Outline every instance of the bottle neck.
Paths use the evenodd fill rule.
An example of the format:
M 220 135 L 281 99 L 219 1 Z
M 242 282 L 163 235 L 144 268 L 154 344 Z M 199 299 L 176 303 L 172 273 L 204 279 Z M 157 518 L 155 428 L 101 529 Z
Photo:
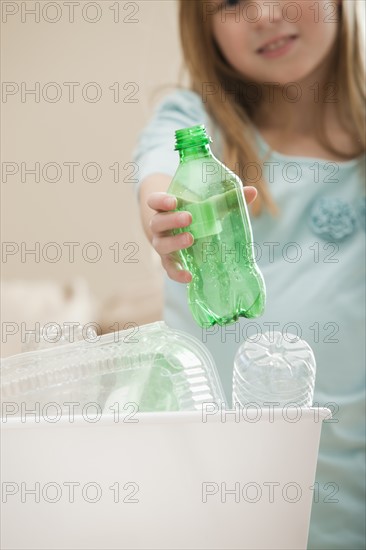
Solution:
M 190 160 L 201 158 L 205 158 L 212 157 L 212 152 L 209 144 L 204 144 L 202 145 L 196 145 L 191 147 L 183 148 L 179 150 L 180 164 Z

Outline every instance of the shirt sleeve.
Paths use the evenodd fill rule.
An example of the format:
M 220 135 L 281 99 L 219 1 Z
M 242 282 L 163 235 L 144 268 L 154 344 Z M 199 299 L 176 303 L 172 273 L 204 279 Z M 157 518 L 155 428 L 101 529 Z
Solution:
M 139 135 L 136 146 L 133 152 L 133 160 L 137 165 L 138 171 L 134 186 L 138 198 L 142 181 L 148 176 L 155 173 L 164 173 L 173 177 L 177 169 L 179 161 L 178 152 L 174 150 L 175 144 L 175 131 L 184 128 L 200 124 L 208 125 L 209 119 L 199 95 L 192 91 L 182 89 L 174 92 L 165 97 L 156 107 L 148 123 Z

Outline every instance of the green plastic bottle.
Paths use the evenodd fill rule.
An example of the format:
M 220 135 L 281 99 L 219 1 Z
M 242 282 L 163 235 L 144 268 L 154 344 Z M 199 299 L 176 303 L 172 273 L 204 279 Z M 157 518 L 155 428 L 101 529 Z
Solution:
M 192 280 L 187 287 L 189 307 L 196 322 L 202 327 L 208 327 L 215 324 L 224 325 L 235 322 L 239 317 L 254 318 L 262 315 L 265 304 L 265 285 L 262 274 L 255 263 L 252 233 L 241 180 L 213 155 L 209 144 L 213 140 L 207 135 L 204 124 L 175 131 L 176 144 L 174 149 L 179 151 L 180 163 L 168 190 L 169 193 L 177 197 L 177 210 L 189 211 L 192 216 L 192 223 L 187 227 L 175 230 L 174 233 L 190 231 L 195 239 L 192 246 L 179 252 L 183 266 L 192 273 Z

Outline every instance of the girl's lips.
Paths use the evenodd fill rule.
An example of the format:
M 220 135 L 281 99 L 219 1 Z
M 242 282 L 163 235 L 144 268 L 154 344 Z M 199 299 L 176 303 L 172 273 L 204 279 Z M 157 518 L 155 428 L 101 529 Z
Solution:
M 262 56 L 268 58 L 273 58 L 281 56 L 287 53 L 292 48 L 295 41 L 298 37 L 295 35 L 291 35 L 289 36 L 285 36 L 277 38 L 269 42 L 264 46 L 263 46 L 257 50 L 257 53 Z

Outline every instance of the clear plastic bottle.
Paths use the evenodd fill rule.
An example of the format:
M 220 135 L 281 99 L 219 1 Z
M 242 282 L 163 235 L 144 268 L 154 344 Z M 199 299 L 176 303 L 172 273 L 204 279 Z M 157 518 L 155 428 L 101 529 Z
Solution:
M 249 339 L 240 346 L 236 354 L 234 361 L 233 388 L 233 404 L 238 403 L 243 406 L 253 403 L 259 406 L 263 406 L 267 403 L 278 403 L 278 408 L 291 404 L 302 407 L 312 407 L 315 381 L 316 364 L 312 348 L 305 342 L 291 333 L 272 332 L 263 333 L 257 341 Z
M 192 280 L 188 287 L 188 301 L 193 317 L 200 326 L 207 327 L 216 324 L 223 325 L 235 322 L 240 315 L 249 318 L 261 316 L 265 305 L 265 286 L 263 277 L 255 261 L 254 255 L 252 231 L 243 192 L 243 185 L 240 179 L 213 155 L 209 144 L 211 140 L 202 124 L 192 127 L 176 131 L 176 145 L 175 149 L 179 151 L 180 163 L 168 190 L 172 194 L 178 198 L 177 210 L 189 211 L 192 216 L 192 223 L 187 227 L 175 231 L 176 233 L 186 231 L 191 232 L 194 238 L 193 246 L 180 251 L 183 266 L 192 273 Z

